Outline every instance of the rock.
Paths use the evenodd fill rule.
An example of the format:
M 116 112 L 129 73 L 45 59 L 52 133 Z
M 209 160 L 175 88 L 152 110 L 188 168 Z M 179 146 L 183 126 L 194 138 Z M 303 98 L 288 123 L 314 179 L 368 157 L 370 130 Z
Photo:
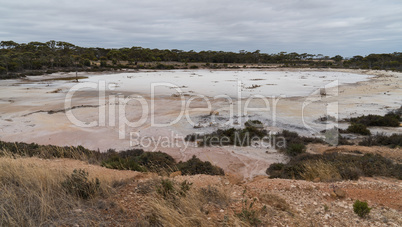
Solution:
M 225 211 L 222 209 L 221 208 L 220 213 L 223 213 Z
M 346 196 L 346 192 L 344 190 L 337 188 L 334 190 L 335 195 L 337 196 L 335 197 L 341 198 L 345 198 Z

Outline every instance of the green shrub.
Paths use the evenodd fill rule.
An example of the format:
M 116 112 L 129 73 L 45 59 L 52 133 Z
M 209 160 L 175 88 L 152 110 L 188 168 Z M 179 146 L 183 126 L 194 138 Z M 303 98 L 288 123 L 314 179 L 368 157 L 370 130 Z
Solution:
M 206 203 L 212 203 L 217 205 L 222 208 L 227 206 L 230 202 L 230 195 L 222 191 L 221 191 L 216 187 L 209 185 L 207 187 L 203 188 L 200 189 L 200 196 L 204 199 Z
M 189 161 L 183 162 L 178 163 L 177 167 L 183 174 L 188 175 L 202 174 L 213 175 L 224 175 L 224 170 L 219 167 L 213 165 L 209 162 L 208 161 L 204 162 L 195 156 L 193 156 Z
M 264 137 L 268 135 L 268 131 L 264 130 L 264 126 L 260 121 L 256 120 L 252 121 L 250 120 L 245 123 L 245 128 L 241 129 L 230 128 L 225 130 L 219 129 L 216 131 L 209 134 L 203 135 L 202 136 L 195 134 L 191 134 L 186 136 L 185 140 L 189 141 L 193 141 L 200 140 L 198 145 L 203 146 L 211 146 L 215 145 L 224 146 L 228 145 L 245 146 L 251 146 L 252 140 L 256 138 L 262 139 Z
M 253 209 L 253 206 L 257 199 L 255 198 L 249 203 L 248 204 L 248 199 L 246 198 L 245 197 L 246 190 L 243 191 L 242 209 L 240 213 L 237 213 L 237 216 L 243 221 L 248 223 L 252 226 L 259 226 L 257 225 L 261 224 L 261 220 L 259 218 L 259 214 L 258 210 Z
M 161 184 L 157 186 L 157 190 L 156 191 L 165 198 L 169 196 L 174 194 L 175 193 L 174 182 L 172 180 L 168 179 L 162 179 L 160 183 Z
M 264 128 L 264 126 L 262 122 L 258 120 L 248 120 L 245 124 L 244 123 L 245 127 L 249 127 L 260 128 L 260 129 Z
M 6 74 L 7 71 L 6 68 L 5 68 L 1 66 L 0 67 L 0 74 Z
M 363 218 L 363 217 L 367 216 L 372 208 L 369 208 L 367 202 L 362 202 L 358 200 L 357 199 L 353 205 L 353 209 L 354 211 L 358 216 Z
M 83 199 L 88 199 L 92 198 L 99 193 L 100 189 L 100 183 L 98 177 L 94 180 L 90 181 L 88 178 L 88 172 L 85 171 L 81 169 L 77 170 L 76 168 L 71 175 L 72 176 L 67 176 L 66 180 L 62 182 L 62 186 L 68 193 L 76 196 Z
M 120 157 L 119 155 L 115 154 L 110 157 L 102 162 L 101 165 L 101 166 L 112 169 L 127 170 L 137 171 L 141 172 L 145 172 L 146 170 L 147 169 L 143 167 L 134 159 L 129 157 L 125 158 Z
M 192 65 L 191 67 L 190 65 L 190 69 L 196 69 L 200 68 L 196 65 Z
M 309 137 L 299 136 L 296 132 L 292 132 L 287 130 L 283 130 L 278 136 L 281 136 L 285 138 L 286 142 L 287 145 L 292 144 L 302 144 L 306 145 L 310 143 L 318 143 L 325 144 L 325 141 L 324 141 L 319 138 Z
M 158 69 L 173 69 L 176 68 L 172 65 L 167 65 L 160 63 L 159 63 L 153 68 Z
M 271 171 L 279 171 L 283 169 L 285 165 L 286 164 L 280 163 L 274 163 L 270 165 L 268 169 Z
M 401 120 L 400 113 L 397 111 L 393 112 L 391 112 L 386 114 L 385 116 L 375 115 L 365 115 L 358 117 L 354 118 L 350 118 L 350 122 L 358 124 L 362 124 L 366 126 L 376 126 L 395 127 L 399 127 L 400 123 L 398 122 Z
M 138 163 L 143 166 L 152 171 L 157 172 L 164 171 L 169 172 L 173 170 L 176 163 L 174 159 L 169 155 L 165 153 L 161 152 L 145 152 L 139 156 L 138 157 Z
M 89 59 L 84 59 L 83 64 L 85 66 L 90 67 L 91 65 L 91 63 Z
M 350 133 L 352 133 L 364 135 L 371 135 L 370 129 L 369 131 L 366 126 L 366 125 L 358 123 L 352 123 L 347 129 L 346 131 Z
M 83 160 L 94 159 L 98 159 L 103 154 L 96 151 L 89 150 L 81 146 L 73 147 L 74 146 L 67 147 L 69 146 L 62 147 L 51 145 L 40 145 L 33 143 L 30 144 L 21 142 L 6 142 L 0 141 L 0 155 L 2 155 L 2 151 L 6 151 L 12 154 L 12 155 L 34 157 L 32 156 L 49 159 L 50 158 L 67 158 Z
M 144 172 L 148 171 L 160 173 L 169 173 L 181 168 L 183 173 L 191 175 L 192 174 L 201 174 L 224 175 L 224 171 L 220 168 L 208 162 L 203 162 L 194 156 L 193 158 L 186 162 L 177 163 L 170 155 L 162 152 L 145 152 L 141 149 L 135 149 L 118 152 L 112 149 L 110 149 L 105 153 L 89 150 L 81 146 L 75 147 L 61 147 L 50 145 L 40 145 L 33 143 L 29 144 L 25 143 L 18 143 L 4 142 L 0 141 L 0 156 L 8 155 L 17 156 L 23 156 L 45 158 L 68 158 L 82 160 L 95 164 L 99 164 L 104 167 L 113 169 L 126 170 L 130 170 Z
M 286 154 L 290 156 L 296 156 L 300 154 L 304 153 L 306 148 L 304 144 L 289 144 L 286 149 Z
M 316 160 L 318 161 L 309 161 L 304 164 L 304 169 L 301 175 L 304 180 L 313 181 L 317 179 L 321 181 L 328 182 L 337 181 L 341 180 L 341 176 L 338 170 L 332 163 L 321 160 Z
M 299 136 L 296 132 L 292 132 L 287 130 L 283 130 L 280 134 L 277 135 L 277 137 L 282 137 L 284 138 L 286 142 L 286 146 L 279 150 L 283 152 L 289 156 L 293 157 L 298 155 L 304 153 L 306 148 L 305 145 L 309 144 L 310 143 L 318 143 L 325 144 L 326 142 L 318 138 L 310 137 Z
M 191 183 L 186 180 L 182 182 L 179 184 L 169 179 L 162 179 L 158 185 L 156 187 L 156 192 L 164 197 L 165 199 L 170 198 L 175 198 L 176 196 L 180 196 L 185 197 L 187 193 L 191 188 L 192 183 Z
M 264 126 L 262 122 L 257 120 L 250 120 L 245 123 L 245 128 L 241 129 L 231 128 L 223 130 L 219 129 L 216 131 L 209 134 L 202 135 L 196 134 L 190 134 L 185 137 L 185 140 L 194 142 L 197 141 L 199 146 L 211 146 L 215 145 L 224 146 L 230 145 L 241 146 L 252 146 L 253 139 L 262 139 L 269 136 L 268 131 L 264 129 Z M 299 145 L 292 146 L 292 144 L 300 144 L 305 145 L 311 143 L 320 143 L 325 144 L 325 142 L 319 138 L 315 138 L 299 136 L 297 133 L 283 130 L 283 132 L 277 135 L 278 138 L 282 137 L 286 140 L 286 144 L 289 149 L 296 149 L 290 151 L 291 154 L 294 150 L 297 154 L 297 149 L 304 150 L 303 146 Z M 281 151 L 287 152 L 287 148 L 282 148 Z
M 397 146 L 401 147 L 402 145 L 402 134 L 397 134 L 395 133 L 389 136 L 386 135 L 382 133 L 378 133 L 378 134 L 366 138 L 362 141 L 359 144 L 359 145 L 364 146 L 388 146 L 392 148 L 399 147 Z
M 343 180 L 357 180 L 360 176 L 364 176 L 368 177 L 377 176 L 394 177 L 392 178 L 402 179 L 402 164 L 394 163 L 392 161 L 377 154 L 366 154 L 362 156 L 333 153 L 326 153 L 321 155 L 303 154 L 293 157 L 291 159 L 288 164 L 276 163 L 272 164 L 265 172 L 272 178 L 299 179 L 303 179 L 306 174 L 306 170 L 305 166 L 310 162 L 316 162 L 320 160 L 335 167 Z M 314 169 L 313 172 L 320 172 Z

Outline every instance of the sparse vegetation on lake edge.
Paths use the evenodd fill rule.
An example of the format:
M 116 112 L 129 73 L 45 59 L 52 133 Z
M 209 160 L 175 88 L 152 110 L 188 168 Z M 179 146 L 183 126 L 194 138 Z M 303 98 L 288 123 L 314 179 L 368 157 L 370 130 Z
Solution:
M 388 136 L 384 134 L 378 133 L 380 134 L 373 135 L 365 138 L 360 142 L 359 143 L 360 146 L 387 146 L 392 148 L 401 147 L 402 147 L 402 134 L 398 134 L 394 133 L 394 134 Z
M 293 157 L 287 164 L 279 163 L 274 163 L 268 168 L 266 172 L 272 178 L 299 179 L 315 181 L 328 181 L 351 180 L 356 180 L 363 176 L 369 177 L 378 176 L 392 177 L 402 180 L 402 164 L 398 164 L 377 154 L 354 155 L 334 153 L 325 153 L 323 154 L 303 154 Z
M 345 132 L 350 133 L 358 134 L 363 135 L 371 135 L 371 133 L 369 129 L 367 129 L 366 125 L 357 123 L 352 123 L 345 131 Z
M 54 158 L 68 158 L 87 161 L 90 163 L 101 165 L 107 168 L 125 170 L 130 170 L 144 172 L 154 172 L 165 175 L 178 170 L 185 174 L 193 175 L 198 174 L 224 175 L 224 171 L 220 168 L 212 164 L 208 161 L 204 162 L 194 156 L 193 158 L 185 162 L 176 163 L 176 161 L 168 154 L 161 152 L 146 152 L 140 149 L 135 149 L 117 152 L 111 149 L 104 153 L 87 149 L 81 146 L 75 147 L 62 147 L 51 145 L 40 145 L 33 143 L 29 144 L 20 142 L 13 143 L 0 141 L 0 156 L 11 156 L 16 157 L 20 156 L 25 157 L 36 157 L 49 159 Z
M 264 129 L 264 126 L 262 122 L 258 120 L 250 120 L 244 123 L 245 128 L 239 129 L 234 128 L 224 129 L 219 129 L 216 131 L 209 134 L 200 135 L 198 134 L 193 134 L 187 135 L 185 139 L 188 141 L 196 142 L 198 146 L 226 146 L 230 145 L 239 146 L 257 146 L 265 140 L 269 139 L 270 136 L 274 136 L 278 139 L 277 144 L 269 144 L 273 147 L 277 148 L 289 156 L 295 156 L 305 152 L 305 145 L 312 143 L 320 143 L 325 144 L 326 142 L 318 138 L 299 136 L 297 133 L 284 130 L 280 134 L 270 135 L 268 131 Z M 278 141 L 280 137 L 282 140 Z
M 352 125 L 354 124 L 363 125 L 367 127 L 373 126 L 390 127 L 399 127 L 402 121 L 402 105 L 401 107 L 395 110 L 390 111 L 386 114 L 384 116 L 378 115 L 368 114 L 370 115 L 364 115 L 357 117 L 353 117 L 345 120 L 352 123 Z

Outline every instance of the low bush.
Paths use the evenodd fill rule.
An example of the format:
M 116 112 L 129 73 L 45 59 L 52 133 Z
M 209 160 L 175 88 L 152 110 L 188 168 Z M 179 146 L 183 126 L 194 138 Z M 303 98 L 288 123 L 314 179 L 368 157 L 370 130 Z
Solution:
M 321 133 L 324 133 L 325 137 L 325 142 L 329 143 L 331 145 L 353 145 L 353 143 L 348 141 L 348 139 L 347 139 L 340 134 L 346 132 L 346 130 L 340 129 L 336 127 L 334 127 L 334 128 L 326 130 L 322 130 Z
M 213 175 L 224 175 L 224 170 L 219 167 L 213 165 L 209 162 L 208 161 L 204 162 L 199 159 L 195 156 L 194 155 L 191 159 L 185 162 L 179 162 L 177 166 L 177 167 L 183 174 L 188 175 L 202 174 Z
M 94 180 L 89 180 L 88 177 L 88 172 L 85 171 L 81 169 L 77 170 L 76 168 L 71 175 L 72 176 L 67 176 L 66 180 L 62 182 L 62 185 L 65 190 L 69 193 L 80 198 L 85 199 L 89 199 L 95 197 L 100 191 L 100 182 L 98 178 Z
M 144 153 L 140 155 L 137 159 L 139 164 L 143 166 L 149 170 L 150 171 L 155 172 L 159 172 L 163 171 L 170 172 L 174 170 L 176 163 L 174 159 L 169 155 L 165 153 L 161 152 L 144 152 Z
M 0 153 L 0 157 L 6 151 L 15 156 L 23 156 L 44 158 L 48 159 L 49 158 L 68 158 L 81 160 L 98 159 L 102 154 L 99 152 L 90 150 L 85 148 L 81 146 L 73 147 L 75 146 L 68 146 L 62 147 L 50 145 L 39 145 L 35 143 L 30 144 L 21 142 L 6 142 L 0 141 Z
M 296 156 L 305 152 L 306 148 L 304 144 L 300 144 L 292 143 L 288 145 L 287 144 L 286 150 L 286 154 L 289 156 Z
M 358 124 L 362 124 L 366 126 L 374 126 L 395 127 L 399 127 L 401 119 L 401 116 L 400 111 L 396 110 L 397 111 L 387 113 L 385 116 L 375 115 L 364 115 L 359 117 L 351 118 L 350 117 L 350 122 L 353 123 Z
M 154 67 L 152 68 L 157 69 L 170 69 L 168 70 L 172 69 L 174 69 L 176 68 L 172 65 L 165 64 L 159 63 Z
M 108 159 L 104 160 L 101 164 L 101 166 L 108 168 L 114 169 L 125 170 L 129 170 L 136 171 L 145 172 L 147 169 L 142 166 L 134 159 L 129 157 L 123 158 L 116 154 L 115 155 L 111 155 Z
M 82 226 L 89 226 L 93 225 L 100 226 L 104 226 L 107 222 L 103 222 L 104 218 L 104 213 L 100 213 L 95 204 L 98 200 L 99 196 L 94 198 L 89 201 L 83 200 L 75 195 L 68 193 L 66 189 L 62 184 L 71 173 L 66 173 L 63 167 L 57 171 L 53 168 L 48 168 L 45 163 L 24 158 L 0 157 L 0 226 L 69 226 L 73 223 Z M 103 177 L 100 191 L 102 196 L 107 196 L 108 182 L 104 183 Z M 78 209 L 82 211 L 79 213 L 73 211 Z M 79 181 L 84 183 L 87 181 Z M 78 188 L 82 188 L 80 184 Z
M 323 177 L 319 180 L 331 179 L 336 180 L 337 178 L 345 180 L 357 180 L 360 176 L 364 176 L 368 177 L 377 176 L 394 177 L 392 178 L 402 179 L 402 164 L 393 163 L 392 161 L 377 154 L 366 154 L 362 156 L 333 153 L 327 153 L 320 155 L 304 154 L 294 157 L 286 164 L 277 163 L 270 166 L 265 172 L 272 178 L 298 179 L 311 180 L 315 178 L 321 178 L 322 175 L 327 175 L 331 177 Z M 329 168 L 334 172 L 332 176 L 328 172 Z
M 358 200 L 357 199 L 353 205 L 353 209 L 356 214 L 360 217 L 362 218 L 367 216 L 370 212 L 372 208 L 369 208 L 367 202 L 363 202 Z
M 168 179 L 162 179 L 160 183 L 157 187 L 156 191 L 165 198 L 166 198 L 171 195 L 172 195 L 176 192 L 174 186 L 174 182 L 172 180 Z
M 198 146 L 225 146 L 229 145 L 244 146 L 249 146 L 253 145 L 252 142 L 255 138 L 261 139 L 268 135 L 268 131 L 264 130 L 264 126 L 260 121 L 256 120 L 252 121 L 250 120 L 245 123 L 245 128 L 241 129 L 230 128 L 225 130 L 221 129 L 209 134 L 201 135 L 193 134 L 187 135 L 185 139 L 193 142 L 198 141 Z
M 186 136 L 185 140 L 195 142 L 200 146 L 214 146 L 212 145 L 223 146 L 231 145 L 240 146 L 254 146 L 253 142 L 263 140 L 269 138 L 268 131 L 264 129 L 264 125 L 260 121 L 256 120 L 250 120 L 245 123 L 245 128 L 241 129 L 231 128 L 223 130 L 219 129 L 212 133 L 203 135 L 195 134 L 191 134 Z M 286 154 L 290 156 L 295 156 L 305 151 L 305 145 L 311 143 L 320 143 L 325 144 L 326 142 L 318 138 L 299 136 L 297 133 L 284 130 L 279 134 L 275 135 L 276 138 L 285 138 L 285 146 L 282 146 L 280 150 Z
M 184 174 L 201 174 L 224 175 L 223 169 L 213 165 L 209 162 L 203 162 L 195 157 L 186 162 L 176 163 L 172 156 L 162 152 L 145 152 L 141 149 L 134 149 L 117 152 L 111 148 L 105 153 L 89 150 L 81 146 L 75 147 L 61 147 L 50 145 L 40 145 L 33 143 L 29 144 L 25 143 L 13 143 L 0 141 L 0 156 L 8 155 L 9 156 L 23 156 L 45 158 L 68 158 L 87 161 L 93 164 L 99 164 L 104 167 L 113 169 L 126 170 L 130 170 L 144 172 L 148 171 L 163 174 L 169 173 L 175 171 L 179 168 L 182 168 Z
M 120 153 L 112 151 L 108 159 L 107 159 L 102 162 L 102 166 L 109 168 L 115 169 L 128 170 L 133 170 L 143 172 L 149 171 L 164 174 L 173 172 L 178 169 L 184 174 L 187 175 L 203 174 L 212 175 L 224 175 L 224 171 L 220 168 L 213 165 L 208 161 L 204 162 L 194 156 L 189 160 L 185 162 L 176 163 L 174 159 L 169 155 L 165 153 L 161 152 L 140 152 L 136 151 L 126 152 L 122 152 Z
M 259 226 L 257 225 L 261 224 L 261 220 L 259 218 L 259 211 L 253 208 L 254 204 L 255 203 L 257 199 L 255 198 L 251 201 L 249 202 L 247 198 L 245 198 L 245 194 L 246 190 L 244 190 L 243 195 L 242 205 L 242 209 L 240 213 L 237 213 L 237 216 L 243 221 L 250 224 L 252 226 Z
M 324 143 L 326 142 L 319 138 L 310 137 L 306 137 L 298 135 L 296 132 L 292 132 L 287 130 L 283 130 L 280 134 L 276 135 L 279 137 L 279 136 L 283 136 L 285 138 L 287 145 L 292 144 L 301 144 L 306 145 L 310 143 L 317 143 L 326 144 Z
M 220 190 L 217 187 L 209 185 L 208 186 L 204 188 L 200 188 L 199 194 L 200 192 L 200 197 L 203 198 L 205 203 L 212 203 L 217 205 L 222 208 L 227 206 L 230 202 L 230 196 L 226 193 Z
M 191 183 L 186 180 L 180 183 L 178 183 L 172 180 L 168 179 L 162 179 L 156 183 L 156 192 L 161 195 L 164 199 L 175 199 L 179 196 L 184 198 L 191 188 L 192 183 Z
M 359 145 L 364 146 L 388 146 L 392 148 L 398 147 L 402 147 L 402 134 L 397 134 L 395 133 L 389 136 L 386 135 L 382 133 L 379 133 L 373 136 L 369 136 L 359 143 Z
M 293 157 L 298 155 L 304 153 L 306 149 L 305 145 L 306 145 L 310 143 L 320 143 L 324 144 L 326 143 L 322 140 L 318 138 L 299 136 L 296 132 L 286 131 L 288 130 L 284 130 L 279 134 L 278 133 L 277 138 L 282 137 L 285 139 L 286 143 L 284 147 L 280 148 L 280 151 L 284 152 L 287 156 Z
M 328 162 L 325 162 L 321 160 L 318 160 L 314 161 L 307 161 L 304 165 L 304 169 L 302 173 L 300 174 L 302 178 L 309 181 L 313 181 L 317 179 L 324 182 L 328 182 L 337 181 L 341 180 L 341 176 L 337 168 L 332 164 Z
M 371 135 L 370 129 L 369 131 L 366 126 L 366 125 L 358 123 L 353 123 L 347 128 L 346 132 L 351 133 L 353 133 L 363 135 Z

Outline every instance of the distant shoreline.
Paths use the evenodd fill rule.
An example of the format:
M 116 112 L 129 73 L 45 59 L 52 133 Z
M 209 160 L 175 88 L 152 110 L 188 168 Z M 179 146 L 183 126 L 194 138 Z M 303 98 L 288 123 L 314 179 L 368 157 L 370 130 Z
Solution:
M 80 68 L 69 67 L 65 68 L 60 68 L 41 70 L 27 70 L 17 73 L 10 73 L 7 75 L 0 75 L 0 80 L 22 78 L 28 76 L 41 76 L 59 73 L 91 73 L 95 74 L 135 72 L 145 70 L 159 71 L 172 70 L 195 70 L 199 69 L 229 71 L 234 70 L 253 70 L 276 71 L 326 71 L 357 72 L 361 73 L 372 72 L 398 72 L 400 71 L 366 69 L 335 67 L 312 67 L 308 65 L 286 66 L 286 64 L 274 64 L 268 63 L 264 64 L 240 63 L 222 63 L 210 64 L 203 62 L 194 62 L 190 63 L 176 62 L 138 62 L 137 66 L 129 65 L 128 63 L 122 62 L 123 64 L 118 67 L 111 66 L 102 68 L 102 67 L 97 68 L 92 67 Z M 90 63 L 97 67 L 100 61 L 95 61 Z

